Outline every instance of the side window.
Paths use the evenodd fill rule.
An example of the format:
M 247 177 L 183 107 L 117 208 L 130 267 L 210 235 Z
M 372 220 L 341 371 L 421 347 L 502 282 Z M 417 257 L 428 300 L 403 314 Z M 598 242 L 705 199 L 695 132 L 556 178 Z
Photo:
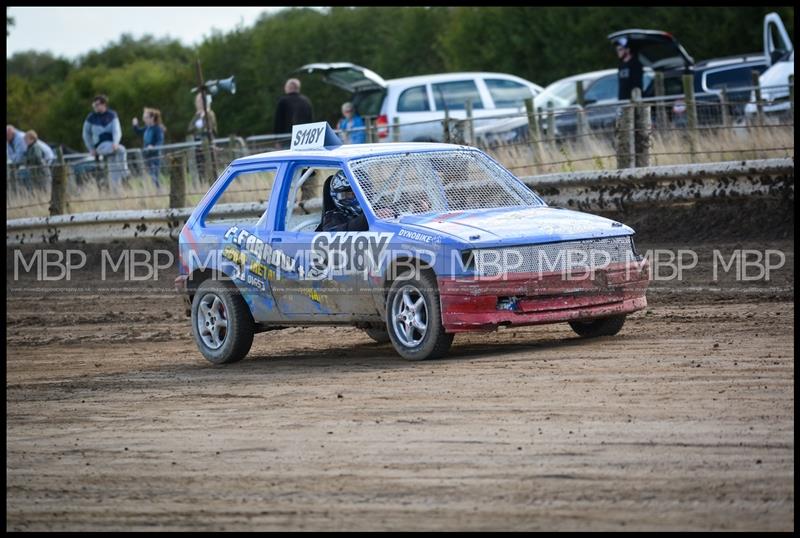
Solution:
M 341 167 L 324 167 L 317 165 L 296 165 L 293 170 L 291 183 L 289 189 L 286 203 L 285 220 L 281 229 L 285 231 L 304 232 L 312 232 L 321 224 L 324 205 L 324 198 L 323 187 L 327 178 L 341 170 Z
M 524 107 L 524 100 L 533 97 L 532 93 L 528 87 L 524 85 L 510 80 L 498 79 L 485 79 L 485 82 L 495 104 L 496 108 L 511 108 Z
M 587 101 L 598 102 L 612 100 L 616 100 L 618 97 L 618 79 L 616 74 L 603 77 L 597 80 L 585 93 L 585 98 Z
M 425 86 L 416 86 L 405 90 L 401 93 L 398 101 L 397 112 L 416 112 L 429 111 L 430 109 L 427 92 Z
M 268 202 L 273 186 L 276 175 L 277 169 L 266 169 L 257 171 L 243 172 L 235 176 L 228 184 L 225 190 L 210 209 L 204 220 L 205 225 L 227 223 L 232 221 L 241 222 L 245 219 L 239 216 L 231 215 L 225 213 L 226 206 L 231 204 L 252 203 L 264 203 Z M 256 223 L 260 217 L 254 216 L 251 222 Z
M 710 72 L 706 74 L 706 85 L 708 89 L 712 89 L 732 88 L 748 86 L 752 84 L 751 71 L 754 67 L 738 67 L 738 68 L 722 70 L 723 71 Z
M 473 109 L 484 109 L 483 104 L 475 82 L 472 80 L 466 80 L 462 81 L 448 82 L 432 85 L 435 101 L 436 109 L 442 111 L 445 109 L 445 102 L 448 110 L 464 110 L 466 107 L 466 100 L 472 100 Z

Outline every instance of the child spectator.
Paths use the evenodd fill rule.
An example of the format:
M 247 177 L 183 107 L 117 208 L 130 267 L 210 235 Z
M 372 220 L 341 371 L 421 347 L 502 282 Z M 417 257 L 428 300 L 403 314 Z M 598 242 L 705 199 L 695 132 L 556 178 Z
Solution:
M 133 127 L 137 134 L 143 135 L 143 143 L 144 147 L 143 156 L 145 160 L 148 171 L 156 187 L 160 188 L 159 176 L 160 170 L 160 151 L 159 147 L 163 145 L 164 141 L 164 134 L 166 129 L 162 124 L 160 111 L 157 109 L 145 107 L 143 113 L 144 127 L 140 127 L 138 119 L 134 117 L 132 121 Z

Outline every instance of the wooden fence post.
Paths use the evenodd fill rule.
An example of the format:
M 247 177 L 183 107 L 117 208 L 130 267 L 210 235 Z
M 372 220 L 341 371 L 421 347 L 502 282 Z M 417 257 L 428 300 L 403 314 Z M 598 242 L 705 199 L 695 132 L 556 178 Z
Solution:
M 622 112 L 618 120 L 617 130 L 616 134 L 617 140 L 617 168 L 622 169 L 634 166 L 634 111 L 633 104 L 623 105 Z
M 790 118 L 793 123 L 794 117 L 794 74 L 790 74 L 788 79 L 789 83 L 789 90 L 790 112 Z
M 373 124 L 372 117 L 366 115 L 365 119 L 366 139 L 367 143 L 373 143 L 374 141 L 373 130 L 372 126 Z
M 183 153 L 177 152 L 167 155 L 170 175 L 170 187 L 169 208 L 179 208 L 186 207 L 186 173 L 185 158 Z
M 525 104 L 528 117 L 528 139 L 534 158 L 534 163 L 538 164 L 542 155 L 541 131 L 539 127 L 538 114 L 534 108 L 534 101 L 532 97 L 525 100 Z
M 665 95 L 664 78 L 663 72 L 657 71 L 654 75 L 654 87 L 655 97 L 657 98 L 656 105 L 656 127 L 659 129 L 667 128 L 668 124 L 667 116 L 666 101 L 663 99 Z
M 451 139 L 450 128 L 450 122 L 449 113 L 448 109 L 445 109 L 445 114 L 443 122 L 443 139 L 444 143 L 450 143 Z
M 651 126 L 650 107 L 642 102 L 641 92 L 641 88 L 633 88 L 631 99 L 634 109 L 634 152 L 635 154 L 634 167 L 649 166 L 649 153 L 651 132 Z
M 201 179 L 206 181 L 210 184 L 212 184 L 216 178 L 217 171 L 214 170 L 213 163 L 211 159 L 211 152 L 213 149 L 210 144 L 207 137 L 203 137 L 202 142 L 202 149 L 204 164 L 203 162 L 203 167 L 206 177 Z
M 473 109 L 473 104 L 471 99 L 467 99 L 465 106 L 466 111 L 467 133 L 468 139 L 467 144 L 474 146 L 475 144 L 474 138 L 475 136 L 474 132 Z
M 400 136 L 400 130 L 399 119 L 398 117 L 394 117 L 392 123 L 392 141 L 395 142 L 399 142 Z
M 764 125 L 764 117 L 762 95 L 761 91 L 759 78 L 761 74 L 756 70 L 752 70 L 751 74 L 752 80 L 752 84 L 755 88 L 755 94 L 757 113 L 757 125 L 760 126 Z
M 687 135 L 687 139 L 689 143 L 689 151 L 692 163 L 695 161 L 696 151 L 696 139 L 698 123 L 697 120 L 697 112 L 694 91 L 694 77 L 690 74 L 682 75 L 682 81 L 684 93 L 686 110 L 687 126 L 688 131 Z
M 720 101 L 721 123 L 723 127 L 729 127 L 731 124 L 731 119 L 730 121 L 728 94 L 726 88 L 723 86 L 720 91 Z
M 555 140 L 555 117 L 554 112 L 553 105 L 552 101 L 548 101 L 547 106 L 547 123 L 548 127 L 547 134 L 547 139 L 548 143 L 552 144 Z
M 56 215 L 60 215 L 65 213 L 66 198 L 67 170 L 62 148 L 59 145 L 56 150 L 56 163 L 53 167 L 52 174 L 51 199 L 49 210 L 51 216 Z
M 578 109 L 576 128 L 578 137 L 582 137 L 589 133 L 589 128 L 586 115 L 585 106 L 585 97 L 583 83 L 582 79 L 581 80 L 576 81 L 576 102 L 580 108 Z

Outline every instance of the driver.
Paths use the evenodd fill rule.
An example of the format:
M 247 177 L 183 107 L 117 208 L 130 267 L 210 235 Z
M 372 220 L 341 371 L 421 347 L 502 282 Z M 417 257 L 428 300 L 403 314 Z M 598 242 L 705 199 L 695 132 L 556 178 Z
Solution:
M 369 227 L 363 211 L 344 172 L 340 170 L 331 178 L 329 192 L 334 204 L 334 209 L 325 212 L 323 216 L 322 231 L 331 232 L 358 231 L 368 231 Z

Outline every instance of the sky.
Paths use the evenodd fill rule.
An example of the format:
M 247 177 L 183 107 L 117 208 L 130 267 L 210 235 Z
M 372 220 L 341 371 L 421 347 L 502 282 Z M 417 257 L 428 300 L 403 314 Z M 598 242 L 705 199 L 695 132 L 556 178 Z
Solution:
M 124 33 L 131 33 L 136 39 L 148 33 L 157 38 L 168 37 L 180 40 L 184 45 L 191 46 L 197 44 L 215 28 L 223 32 L 234 30 L 238 26 L 251 27 L 263 12 L 268 14 L 285 8 L 279 7 L 150 7 L 9 7 L 6 14 L 14 19 L 14 25 L 9 28 L 10 34 L 7 38 L 7 58 L 20 51 L 33 50 L 41 52 L 49 51 L 55 55 L 71 60 L 94 49 L 99 50 L 112 41 L 116 41 Z

